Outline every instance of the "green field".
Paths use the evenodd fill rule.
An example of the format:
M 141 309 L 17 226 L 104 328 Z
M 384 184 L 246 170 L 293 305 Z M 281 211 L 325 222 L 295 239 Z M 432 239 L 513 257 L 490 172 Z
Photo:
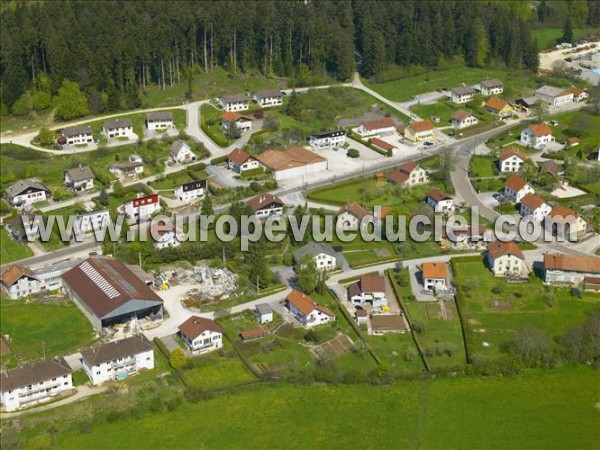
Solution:
M 497 158 L 490 156 L 486 156 L 476 155 L 471 158 L 470 163 L 470 175 L 473 177 L 494 177 L 498 175 L 497 164 Z
M 14 242 L 9 236 L 8 231 L 4 228 L 0 228 L 0 261 L 2 265 L 9 262 L 15 261 L 29 257 L 34 254 L 26 244 Z
M 544 49 L 553 48 L 556 44 L 557 40 L 563 35 L 563 28 L 540 28 L 538 29 L 533 29 L 532 32 L 533 36 L 537 39 L 539 49 L 543 50 Z M 593 34 L 597 36 L 600 35 L 600 28 L 585 27 L 587 28 L 573 28 L 573 36 L 575 40 Z

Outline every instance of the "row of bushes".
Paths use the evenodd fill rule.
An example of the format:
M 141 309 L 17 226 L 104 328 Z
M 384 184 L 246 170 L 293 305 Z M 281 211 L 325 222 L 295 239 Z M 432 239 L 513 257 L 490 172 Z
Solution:
M 363 140 L 359 135 L 352 131 L 348 131 L 348 137 L 361 144 L 384 156 L 391 157 L 393 152 L 389 150 L 387 151 L 380 148 L 371 143 L 371 142 Z

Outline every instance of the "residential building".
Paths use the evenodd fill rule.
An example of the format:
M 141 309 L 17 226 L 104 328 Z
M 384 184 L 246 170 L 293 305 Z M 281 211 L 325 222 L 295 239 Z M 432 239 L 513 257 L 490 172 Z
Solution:
M 504 173 L 509 172 L 517 172 L 521 171 L 524 163 L 530 159 L 523 151 L 516 147 L 512 146 L 502 150 L 499 154 L 499 164 L 500 171 Z
M 561 170 L 560 166 L 553 160 L 546 160 L 540 165 L 539 174 L 540 175 L 548 174 L 554 177 L 558 177 L 562 173 Z
M 552 86 L 544 85 L 536 90 L 534 94 L 536 98 L 553 107 L 557 107 L 574 101 L 574 93 L 564 89 Z
M 276 150 L 272 149 L 266 151 L 256 157 L 259 162 L 265 169 L 272 170 L 276 180 L 298 179 L 307 175 L 320 172 L 327 170 L 327 159 L 315 153 L 300 147 L 294 146 L 284 149 L 280 149 Z
M 14 300 L 22 298 L 60 290 L 63 287 L 61 275 L 79 263 L 80 259 L 76 259 L 58 263 L 54 263 L 47 267 L 32 269 L 26 266 L 14 265 L 9 266 L 0 276 L 0 285 L 7 294 L 9 298 Z
M 196 155 L 193 153 L 189 145 L 185 142 L 181 140 L 178 140 L 172 144 L 170 150 L 170 157 L 172 161 L 183 164 L 191 162 L 197 159 Z
M 174 188 L 174 194 L 176 198 L 183 202 L 191 202 L 197 199 L 203 199 L 206 194 L 207 184 L 207 180 L 198 180 L 179 185 Z
M 365 309 L 360 306 L 355 306 L 355 309 L 354 318 L 359 325 L 367 324 L 368 322 L 368 313 Z
M 543 123 L 537 124 L 531 124 L 527 127 L 522 130 L 520 140 L 522 144 L 531 147 L 538 149 L 542 148 L 549 143 L 556 141 L 549 126 Z
M 478 83 L 475 87 L 482 95 L 487 96 L 493 95 L 497 95 L 502 93 L 504 89 L 504 85 L 501 80 L 495 79 L 490 79 L 488 80 L 484 80 Z
M 230 152 L 228 156 L 228 167 L 241 175 L 244 171 L 257 169 L 262 167 L 257 159 L 242 149 L 240 148 L 236 148 Z
M 293 290 L 287 297 L 287 306 L 289 310 L 300 323 L 303 327 L 310 328 L 336 320 L 333 312 L 327 308 L 318 304 L 309 296 L 297 290 Z
M 337 214 L 336 227 L 346 230 L 358 230 L 361 222 L 364 218 L 370 218 L 374 217 L 374 214 L 364 208 L 356 202 L 351 202 L 340 208 Z
M 348 286 L 348 300 L 351 304 L 363 306 L 370 304 L 373 309 L 380 309 L 388 304 L 386 293 L 386 280 L 385 276 L 379 275 L 364 275 L 360 277 L 359 281 L 353 283 Z
M 108 210 L 93 211 L 80 214 L 77 215 L 74 224 L 74 229 L 79 231 L 82 234 L 86 234 L 95 230 L 100 230 L 106 227 L 111 222 L 110 211 Z
M 448 214 L 452 212 L 455 207 L 453 198 L 449 195 L 437 188 L 435 188 L 430 190 L 427 194 L 427 203 L 434 208 L 435 213 L 441 213 Z
M 484 107 L 487 111 L 492 113 L 497 116 L 500 120 L 504 120 L 509 118 L 513 116 L 514 111 L 512 107 L 506 101 L 494 96 L 492 96 L 484 103 Z
M 583 217 L 575 211 L 567 207 L 561 205 L 557 205 L 549 212 L 545 219 L 545 228 L 550 231 L 559 238 L 570 240 L 575 240 L 581 238 L 587 232 L 587 223 Z
M 305 261 L 309 258 L 314 261 L 317 270 L 333 270 L 336 268 L 337 260 L 337 252 L 328 244 L 311 241 L 300 248 L 293 253 L 293 261 L 296 268 L 301 267 Z
M 584 90 L 575 86 L 573 86 L 567 89 L 566 88 L 566 92 L 572 93 L 574 101 L 578 102 L 582 102 L 587 100 L 589 98 L 589 94 Z
M 38 202 L 47 200 L 52 197 L 51 191 L 42 183 L 36 180 L 19 180 L 5 190 L 5 192 L 8 202 L 15 207 L 23 207 Z
M 488 245 L 487 251 L 485 256 L 485 260 L 492 273 L 496 276 L 515 278 L 524 278 L 528 276 L 529 270 L 522 251 L 515 242 L 509 241 L 510 242 L 494 241 Z
M 8 371 L 0 374 L 0 400 L 6 412 L 12 412 L 26 406 L 31 406 L 48 400 L 73 389 L 72 378 L 72 370 L 63 357 L 33 364 Z
M 566 139 L 565 146 L 569 148 L 570 148 L 578 146 L 580 143 L 580 141 L 578 137 L 570 137 Z
M 395 126 L 394 119 L 390 117 L 386 117 L 373 120 L 366 121 L 361 123 L 358 127 L 353 129 L 353 131 L 362 137 L 365 137 L 378 135 L 378 136 L 394 134 L 395 130 Z
M 140 196 L 137 198 L 129 201 L 124 204 L 123 207 L 127 220 L 132 223 L 139 223 L 148 220 L 153 214 L 161 209 L 159 194 L 153 194 L 146 196 Z
M 238 94 L 234 95 L 223 97 L 219 99 L 219 103 L 223 110 L 231 112 L 241 111 L 249 109 L 249 98 L 247 94 Z
M 177 328 L 182 339 L 194 354 L 201 354 L 211 352 L 222 348 L 223 344 L 223 330 L 217 323 L 212 320 L 196 316 L 191 316 Z
M 476 116 L 469 112 L 464 110 L 456 110 L 451 117 L 451 121 L 453 128 L 460 129 L 466 128 L 474 125 L 478 124 L 479 120 Z
M 343 147 L 346 141 L 346 137 L 347 133 L 343 130 L 336 130 L 336 131 L 314 134 L 309 135 L 309 144 L 314 151 L 315 151 L 333 148 Z
M 429 183 L 430 181 L 427 171 L 421 167 L 418 163 L 410 161 L 402 164 L 387 178 L 391 182 L 410 187 Z
M 534 188 L 524 179 L 517 175 L 513 175 L 507 179 L 504 186 L 504 195 L 508 198 L 512 199 L 516 203 L 520 203 L 523 197 L 528 194 L 534 194 L 535 192 Z
M 128 161 L 134 163 L 139 163 L 143 164 L 143 160 L 142 157 L 136 154 L 132 154 L 128 156 Z
M 108 343 L 81 352 L 83 368 L 93 385 L 99 385 L 111 380 L 124 380 L 144 370 L 150 370 L 154 368 L 154 353 L 152 344 L 142 335 L 139 335 Z
M 472 226 L 463 227 L 459 226 L 454 227 L 448 232 L 445 226 L 443 231 L 442 246 L 454 250 L 483 250 L 492 239 L 492 233 L 484 226 L 480 225 L 476 227 Z
M 252 118 L 249 116 L 240 114 L 236 112 L 228 111 L 221 115 L 220 119 L 222 128 L 227 130 L 235 125 L 242 132 L 252 131 Z
M 523 112 L 528 112 L 530 108 L 531 108 L 540 101 L 539 100 L 538 98 L 534 96 L 530 96 L 532 97 L 528 97 L 517 99 L 515 102 L 516 108 Z
M 435 140 L 434 125 L 428 120 L 421 120 L 419 121 L 411 121 L 404 131 L 404 137 L 409 140 L 413 142 L 420 142 L 426 140 Z
M 163 308 L 163 300 L 123 262 L 112 258 L 95 256 L 91 257 L 72 268 L 62 275 L 63 287 L 65 292 L 74 302 L 92 324 L 98 334 L 102 334 L 104 328 L 116 323 L 121 323 L 149 316 L 154 320 L 162 320 Z
M 129 119 L 117 119 L 104 122 L 102 129 L 104 134 L 109 141 L 113 139 L 137 139 L 138 137 L 133 131 L 133 122 Z
M 149 238 L 153 241 L 153 247 L 157 249 L 162 249 L 176 247 L 181 245 L 181 237 L 172 223 L 167 223 L 164 221 L 160 220 L 151 222 L 148 228 Z
M 145 119 L 145 124 L 147 129 L 151 131 L 162 130 L 174 129 L 173 113 L 169 111 L 157 111 L 155 112 L 151 112 L 146 114 Z
M 138 178 L 144 171 L 144 164 L 141 162 L 124 162 L 120 163 L 114 164 L 109 167 L 109 171 L 117 177 L 121 181 L 126 180 L 130 180 Z
M 87 125 L 79 126 L 66 127 L 62 129 L 61 134 L 64 140 L 67 145 L 78 145 L 92 143 L 93 141 L 93 134 L 91 126 Z
M 578 285 L 596 277 L 600 276 L 600 257 L 592 255 L 574 255 L 558 253 L 545 253 L 543 259 L 543 278 L 545 283 L 550 284 L 561 284 Z
M 545 202 L 542 198 L 530 193 L 522 197 L 520 205 L 520 213 L 522 217 L 527 217 L 532 216 L 534 220 L 538 222 L 542 222 L 545 218 L 551 211 L 552 207 Z
M 264 91 L 255 92 L 252 97 L 255 102 L 264 108 L 269 107 L 275 106 L 279 106 L 283 105 L 283 93 L 279 90 L 268 90 Z
M 451 99 L 453 103 L 461 104 L 471 101 L 476 93 L 476 90 L 469 86 L 463 86 L 452 89 L 450 93 Z
M 442 291 L 447 291 L 450 286 L 449 277 L 449 272 L 448 263 L 444 262 L 426 262 L 422 264 L 422 276 L 424 289 L 436 292 Z
M 258 322 L 262 325 L 272 322 L 274 318 L 272 308 L 266 303 L 263 303 L 255 305 L 257 318 Z
M 75 192 L 79 192 L 95 188 L 94 187 L 94 175 L 92 171 L 89 166 L 81 166 L 76 168 L 70 169 L 64 172 L 64 178 L 66 186 L 75 191 Z
M 279 216 L 283 214 L 284 203 L 281 199 L 268 193 L 264 193 L 254 197 L 247 201 L 247 204 L 252 211 L 254 216 L 261 219 L 271 216 Z

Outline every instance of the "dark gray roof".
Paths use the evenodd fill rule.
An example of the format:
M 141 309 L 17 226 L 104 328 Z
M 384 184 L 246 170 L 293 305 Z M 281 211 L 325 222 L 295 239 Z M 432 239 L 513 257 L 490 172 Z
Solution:
M 108 343 L 82 352 L 82 359 L 87 362 L 91 366 L 95 366 L 121 358 L 132 356 L 147 351 L 152 350 L 153 346 L 143 335 L 139 335 Z
M 132 120 L 130 119 L 117 119 L 113 120 L 104 121 L 103 128 L 111 129 L 115 129 L 127 127 L 132 127 L 133 125 Z
M 173 113 L 169 111 L 157 111 L 155 112 L 151 112 L 146 114 L 146 120 L 152 121 L 159 120 L 173 120 Z
M 49 192 L 51 191 L 42 183 L 38 181 L 34 180 L 19 180 L 6 189 L 6 193 L 9 198 L 13 198 L 18 195 L 31 188 L 37 191 L 42 190 Z
M 92 134 L 92 130 L 91 126 L 87 125 L 83 125 L 85 126 L 80 126 L 66 127 L 62 129 L 62 135 L 68 137 L 70 137 L 80 135 L 85 135 Z
M 237 94 L 235 95 L 227 96 L 220 98 L 220 101 L 226 104 L 233 103 L 249 101 L 249 98 L 247 94 Z
M 269 314 L 273 313 L 272 312 L 272 308 L 267 303 L 263 303 L 261 304 L 257 304 L 256 307 L 257 312 L 262 315 Z
M 79 167 L 70 169 L 64 172 L 66 177 L 67 173 L 73 182 L 77 182 L 92 179 L 95 177 L 92 171 L 89 166 L 81 166 Z
M 309 243 L 300 248 L 293 253 L 293 257 L 295 261 L 299 261 L 308 255 L 313 257 L 321 253 L 325 253 L 331 256 L 336 256 L 336 251 L 329 245 L 324 243 L 310 242 Z
M 487 88 L 502 87 L 504 86 L 503 82 L 497 79 L 491 79 L 489 80 L 485 80 L 480 82 L 480 86 Z
M 317 133 L 311 134 L 310 137 L 319 138 L 338 137 L 336 136 L 346 135 L 346 131 L 344 130 L 336 130 L 336 131 Z
M 182 184 L 178 186 L 177 187 L 181 186 L 183 191 L 183 192 L 187 192 L 192 191 L 199 189 L 205 189 L 207 186 L 207 180 L 196 180 L 198 181 L 194 181 Z
M 12 370 L 5 374 L 0 375 L 0 391 L 5 392 L 30 385 L 45 381 L 72 373 L 72 369 L 63 358 L 59 358 L 47 361 L 44 361 L 24 367 Z
M 470 86 L 463 86 L 455 88 L 451 91 L 453 94 L 460 95 L 474 94 L 477 92 Z
M 270 98 L 276 98 L 284 96 L 280 90 L 266 90 L 264 91 L 260 91 L 255 93 L 254 96 L 259 99 Z
M 566 89 L 548 85 L 544 85 L 536 90 L 535 93 L 537 97 L 538 94 L 552 97 L 556 97 L 561 96 L 564 92 L 565 94 Z

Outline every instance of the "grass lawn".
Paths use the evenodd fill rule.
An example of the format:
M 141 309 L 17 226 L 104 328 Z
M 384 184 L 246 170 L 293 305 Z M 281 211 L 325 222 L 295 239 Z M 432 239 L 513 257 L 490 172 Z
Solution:
M 226 147 L 233 141 L 226 136 L 221 124 L 220 118 L 224 111 L 213 106 L 213 105 L 206 103 L 207 104 L 202 104 L 200 109 L 201 123 L 202 130 L 207 134 L 214 143 L 221 147 Z
M 558 121 L 558 125 L 550 127 L 557 142 L 564 143 L 568 137 L 577 136 L 580 140 L 580 145 L 568 150 L 568 152 L 576 153 L 580 150 L 586 148 L 594 149 L 600 146 L 600 119 L 600 115 L 594 115 L 587 111 L 576 111 L 565 113 L 554 117 L 551 119 Z
M 169 191 L 166 193 L 172 193 L 173 188 L 184 183 L 194 181 L 194 178 L 192 177 L 187 169 L 186 169 L 170 174 L 155 181 L 149 183 L 155 190 L 159 191 Z M 206 178 L 206 172 L 201 172 L 197 173 L 200 175 L 204 175 L 204 178 Z
M 474 155 L 470 161 L 470 166 L 469 170 L 472 177 L 493 177 L 498 176 L 499 172 L 497 169 L 497 160 L 495 157 L 491 156 Z
M 33 255 L 33 253 L 25 243 L 17 243 L 10 238 L 8 231 L 4 228 L 0 228 L 0 261 L 2 265 L 9 262 L 15 261 L 29 257 Z
M 532 30 L 533 37 L 537 39 L 539 49 L 544 50 L 542 49 L 554 48 L 559 38 L 563 35 L 563 28 L 540 28 Z M 600 34 L 600 29 L 591 27 L 585 27 L 583 28 L 574 28 L 573 33 L 574 41 L 589 35 L 592 34 L 596 35 Z
M 42 358 L 44 354 L 43 347 L 47 356 L 64 355 L 81 347 L 91 344 L 96 338 L 91 325 L 82 313 L 72 302 L 40 304 L 27 304 L 23 301 L 0 300 L 0 326 L 2 335 L 9 335 L 11 339 L 11 348 L 21 362 L 31 361 Z

